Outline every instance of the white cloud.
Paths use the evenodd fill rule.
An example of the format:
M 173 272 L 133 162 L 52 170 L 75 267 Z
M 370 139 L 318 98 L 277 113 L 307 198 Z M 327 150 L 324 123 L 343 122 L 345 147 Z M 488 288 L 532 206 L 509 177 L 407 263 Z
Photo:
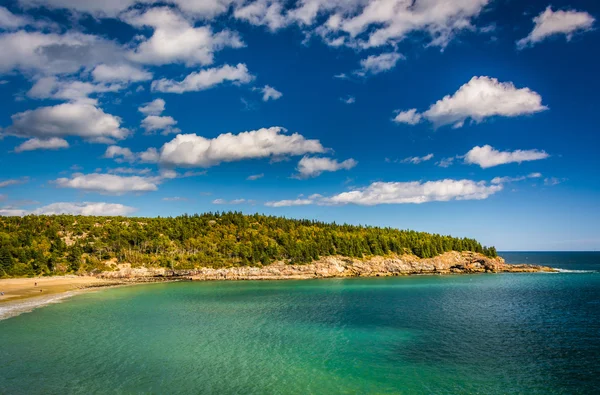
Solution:
M 378 55 L 372 55 L 360 61 L 361 68 L 354 73 L 361 76 L 378 74 L 383 72 L 388 71 L 395 67 L 397 63 L 400 59 L 406 59 L 403 55 L 393 52 L 391 53 L 385 53 Z
M 174 197 L 166 197 L 161 200 L 165 201 L 188 201 L 189 199 L 183 197 L 179 197 L 178 196 Z
M 510 163 L 521 163 L 527 161 L 539 160 L 548 158 L 550 156 L 544 151 L 534 150 L 499 151 L 488 145 L 486 145 L 481 147 L 477 146 L 471 149 L 464 157 L 464 162 L 467 164 L 474 164 L 478 165 L 482 168 L 487 168 Z
M 214 204 L 228 204 L 233 205 L 240 204 L 248 202 L 250 203 L 250 201 L 248 201 L 245 199 L 236 199 L 228 201 L 223 199 L 216 199 L 211 202 Z
M 98 17 L 114 17 L 138 3 L 151 5 L 157 3 L 157 0 L 104 0 L 100 1 L 94 0 L 19 0 L 20 4 L 25 7 L 44 7 L 52 9 L 67 9 L 79 12 L 88 13 Z M 181 10 L 200 18 L 210 18 L 226 12 L 228 8 L 233 2 L 233 0 L 172 0 L 168 2 L 177 5 Z
M 263 95 L 262 100 L 266 102 L 266 101 L 273 100 L 277 100 L 283 96 L 283 94 L 272 87 L 266 84 L 263 88 L 257 89 L 261 91 Z
M 155 163 L 159 162 L 160 158 L 160 154 L 156 148 L 151 147 L 144 151 L 138 154 L 137 155 L 137 156 L 141 162 L 146 163 Z
M 393 120 L 394 122 L 399 123 L 403 123 L 411 125 L 415 125 L 419 123 L 422 119 L 422 115 L 418 113 L 416 109 L 409 109 L 411 110 L 402 111 L 398 111 L 397 115 L 396 116 Z
M 164 116 L 150 115 L 142 120 L 142 126 L 146 131 L 146 133 L 150 133 L 154 132 L 159 131 L 164 135 L 174 133 L 179 133 L 180 129 L 173 127 L 178 123 L 175 119 L 170 116 Z
M 148 9 L 144 12 L 133 10 L 120 17 L 125 21 L 133 26 L 140 28 L 146 26 L 154 28 L 154 34 L 149 39 L 143 39 L 130 56 L 132 60 L 142 63 L 160 65 L 174 63 L 183 63 L 188 66 L 213 64 L 214 58 L 214 53 L 226 47 L 238 48 L 245 46 L 237 33 L 226 30 L 216 33 L 208 26 L 194 27 L 192 23 L 174 9 L 169 7 L 158 7 Z
M 547 186 L 554 186 L 566 181 L 568 180 L 565 178 L 549 177 L 551 178 L 545 178 L 544 181 L 544 185 Z
M 75 173 L 69 178 L 59 178 L 52 182 L 61 188 L 71 188 L 81 190 L 87 192 L 94 192 L 110 194 L 123 194 L 129 192 L 141 192 L 156 191 L 161 180 L 160 178 L 152 177 L 130 176 L 121 176 L 113 174 L 107 174 L 95 173 L 89 174 Z
M 34 210 L 30 213 L 38 215 L 52 215 L 65 214 L 91 216 L 126 216 L 136 211 L 138 209 L 120 204 L 97 202 L 70 203 L 66 202 L 59 202 L 47 205 Z
M 449 167 L 454 163 L 455 157 L 447 157 L 449 158 L 444 158 L 440 160 L 440 161 L 435 164 L 439 166 L 440 167 L 445 168 Z
M 383 204 L 418 204 L 437 201 L 466 200 L 480 200 L 485 199 L 503 189 L 503 185 L 489 185 L 483 181 L 478 182 L 464 179 L 460 180 L 445 179 L 439 181 L 417 182 L 375 182 L 366 187 L 345 192 L 329 197 L 314 195 L 306 199 L 287 200 L 266 202 L 266 206 L 279 207 L 314 204 L 321 205 L 337 205 L 354 204 L 368 206 Z
M 525 176 L 511 177 L 507 176 L 503 177 L 496 177 L 490 182 L 493 184 L 502 184 L 516 182 L 522 181 L 527 179 L 536 178 L 541 178 L 543 174 L 539 173 L 532 173 L 530 174 Z
M 402 160 L 401 159 L 401 163 L 419 164 L 423 162 L 431 160 L 434 156 L 435 155 L 431 153 L 421 157 L 409 157 Z
M 149 168 L 141 168 L 143 169 L 124 167 L 119 167 L 117 168 L 111 169 L 107 169 L 107 172 L 113 174 L 132 174 L 143 175 L 147 175 L 153 171 Z
M 234 17 L 238 19 L 243 20 L 253 25 L 262 26 L 267 26 L 272 32 L 289 24 L 290 20 L 283 14 L 284 10 L 284 6 L 280 2 L 273 0 L 257 0 L 252 2 L 244 2 L 243 6 L 237 7 L 234 11 Z
M 251 175 L 246 178 L 246 180 L 248 180 L 253 181 L 264 177 L 264 173 L 260 173 L 260 174 Z
M 28 214 L 27 210 L 11 208 L 4 208 L 0 207 L 0 216 L 23 216 Z
M 324 38 L 325 42 L 335 46 L 344 45 L 366 48 L 395 44 L 404 39 L 411 33 L 422 32 L 430 36 L 430 45 L 444 47 L 451 41 L 453 37 L 463 31 L 474 30 L 472 22 L 491 0 L 458 0 L 454 1 L 440 0 L 415 1 L 399 0 L 374 0 L 367 2 L 363 1 L 317 2 L 322 9 L 335 7 L 335 13 L 331 14 L 325 23 L 315 31 Z
M 249 159 L 292 156 L 310 153 L 322 153 L 327 151 L 318 140 L 310 140 L 299 134 L 295 133 L 290 135 L 284 134 L 285 129 L 278 127 L 272 127 L 235 134 L 230 133 L 222 134 L 213 139 L 209 139 L 195 134 L 181 134 L 163 145 L 159 155 L 155 150 L 151 152 L 146 151 L 148 159 L 157 159 L 160 163 L 173 166 L 206 167 L 214 166 L 224 162 L 231 162 Z
M 96 66 L 92 72 L 92 75 L 95 81 L 100 82 L 121 82 L 125 83 L 145 81 L 152 79 L 153 74 L 149 72 L 129 64 L 124 63 L 122 64 L 117 64 L 111 65 L 103 64 Z
M 129 134 L 128 130 L 120 127 L 121 118 L 105 113 L 93 104 L 82 102 L 66 103 L 48 107 L 40 107 L 34 110 L 29 110 L 12 115 L 12 125 L 2 131 L 6 134 L 24 138 L 35 138 L 46 140 L 53 137 L 78 136 L 90 142 L 103 143 L 108 143 L 126 138 Z
M 51 75 L 76 73 L 83 68 L 90 68 L 102 63 L 118 62 L 123 60 L 124 52 L 118 44 L 96 36 L 73 32 L 68 32 L 64 34 L 33 32 L 23 30 L 11 33 L 0 34 L 0 53 L 4 54 L 0 58 L 0 73 L 16 70 L 29 74 Z
M 16 15 L 10 12 L 7 8 L 0 6 L 0 29 L 11 30 L 19 28 L 27 25 L 31 23 L 31 20 L 27 17 L 20 15 Z
M 341 101 L 347 104 L 352 104 L 356 102 L 355 97 L 351 96 L 348 96 L 340 98 Z
M 198 72 L 194 72 L 185 77 L 184 81 L 176 81 L 165 78 L 153 81 L 151 86 L 153 91 L 167 92 L 172 93 L 182 93 L 192 91 L 200 91 L 208 89 L 228 81 L 237 84 L 244 84 L 250 82 L 255 78 L 249 73 L 246 64 L 239 64 L 235 66 L 226 65 L 216 68 L 205 69 Z
M 533 19 L 535 26 L 528 36 L 518 41 L 516 46 L 520 49 L 533 45 L 542 41 L 551 36 L 562 34 L 566 36 L 569 41 L 575 33 L 592 29 L 595 19 L 589 13 L 580 11 L 570 10 L 562 11 L 564 10 L 553 11 L 550 5 L 545 10 Z
M 297 168 L 298 174 L 294 177 L 299 178 L 307 178 L 316 177 L 325 172 L 333 172 L 341 170 L 347 170 L 351 169 L 357 165 L 357 162 L 353 159 L 348 159 L 341 162 L 330 158 L 316 157 L 309 157 L 305 156 L 298 162 Z
M 15 152 L 19 153 L 20 152 L 36 150 L 41 150 L 39 149 L 48 150 L 54 150 L 64 148 L 68 148 L 69 144 L 66 140 L 55 137 L 51 137 L 53 138 L 45 139 L 33 138 L 26 141 L 21 144 L 15 148 Z
M 124 85 L 116 84 L 97 84 L 74 80 L 60 80 L 54 76 L 49 76 L 38 79 L 32 87 L 27 93 L 28 97 L 39 99 L 45 99 L 50 98 L 60 100 L 68 100 L 80 102 L 84 102 L 95 105 L 97 101 L 94 99 L 88 99 L 88 96 L 98 93 L 112 92 L 116 92 L 124 88 Z
M 332 204 L 355 204 L 368 206 L 382 204 L 399 204 L 412 203 L 417 204 L 436 201 L 465 200 L 478 200 L 485 199 L 503 189 L 501 185 L 488 185 L 484 182 L 477 182 L 470 180 L 455 180 L 447 179 L 439 181 L 419 182 L 375 182 L 365 188 L 343 193 L 324 199 L 323 203 Z
M 301 206 L 315 204 L 315 201 L 312 199 L 304 199 L 298 198 L 300 199 L 288 200 L 274 201 L 270 201 L 265 203 L 265 206 L 272 207 L 276 207 L 274 208 L 280 207 Z
M 128 148 L 113 145 L 108 147 L 105 152 L 104 157 L 107 158 L 115 159 L 115 161 L 119 163 L 128 162 L 133 162 L 137 159 L 135 154 Z
M 160 115 L 165 109 L 165 102 L 162 98 L 157 98 L 151 102 L 147 103 L 143 106 L 139 107 L 138 110 L 142 113 L 146 115 Z
M 17 185 L 25 183 L 29 181 L 29 178 L 27 177 L 22 177 L 24 178 L 16 179 L 8 179 L 1 181 L 0 182 L 0 188 L 9 187 L 7 186 Z
M 500 82 L 494 78 L 482 76 L 472 78 L 469 82 L 460 87 L 453 95 L 448 95 L 434 104 L 426 111 L 421 114 L 417 113 L 415 109 L 399 112 L 394 121 L 415 124 L 424 118 L 433 123 L 436 127 L 451 124 L 455 127 L 462 127 L 467 119 L 471 119 L 477 122 L 481 122 L 486 118 L 494 116 L 501 116 L 512 117 L 545 111 L 549 108 L 543 105 L 541 95 L 528 88 L 516 88 L 512 82 Z

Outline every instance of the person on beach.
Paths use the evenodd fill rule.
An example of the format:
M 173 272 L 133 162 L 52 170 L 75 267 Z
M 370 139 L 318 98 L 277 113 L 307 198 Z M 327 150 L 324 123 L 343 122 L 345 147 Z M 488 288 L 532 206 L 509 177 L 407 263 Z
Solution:
M 36 283 L 35 281 L 34 286 L 37 286 L 37 282 Z

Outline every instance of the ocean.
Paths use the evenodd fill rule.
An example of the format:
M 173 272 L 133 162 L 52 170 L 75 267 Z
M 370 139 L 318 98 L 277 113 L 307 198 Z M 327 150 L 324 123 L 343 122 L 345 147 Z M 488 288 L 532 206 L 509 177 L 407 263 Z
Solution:
M 59 303 L 0 321 L 0 394 L 368 394 L 593 394 L 600 388 L 600 253 L 501 253 L 509 263 L 543 264 L 563 269 L 559 274 L 496 274 L 334 279 L 291 281 L 203 282 L 140 285 L 81 294 Z

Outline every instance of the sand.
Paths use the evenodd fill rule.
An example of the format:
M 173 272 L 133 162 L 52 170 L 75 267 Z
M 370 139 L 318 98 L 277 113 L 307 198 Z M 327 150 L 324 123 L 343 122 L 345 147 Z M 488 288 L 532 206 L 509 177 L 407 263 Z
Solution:
M 89 276 L 58 276 L 54 277 L 40 277 L 28 278 L 0 279 L 0 292 L 4 292 L 4 296 L 0 296 L 0 304 L 5 302 L 63 293 L 92 287 L 96 287 L 110 284 L 110 281 Z

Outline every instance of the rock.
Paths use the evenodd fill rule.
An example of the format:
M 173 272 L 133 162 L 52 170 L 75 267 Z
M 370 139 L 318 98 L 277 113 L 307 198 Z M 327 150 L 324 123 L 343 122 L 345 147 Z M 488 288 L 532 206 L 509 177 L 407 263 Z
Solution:
M 458 252 L 454 251 L 445 253 L 436 257 L 423 259 L 412 255 L 404 255 L 376 256 L 364 259 L 335 256 L 324 257 L 310 264 L 300 265 L 292 265 L 279 262 L 264 267 L 252 267 L 248 266 L 216 269 L 212 268 L 203 268 L 188 270 L 177 270 L 173 271 L 162 268 L 132 268 L 127 265 L 120 265 L 121 270 L 100 273 L 98 277 L 115 279 L 124 278 L 132 279 L 156 277 L 171 278 L 184 277 L 196 280 L 257 280 L 280 279 L 298 279 L 344 277 L 378 277 L 419 274 L 462 274 L 512 272 L 551 272 L 556 270 L 548 267 L 529 265 L 507 265 L 502 257 L 489 258 L 481 254 L 470 252 Z

